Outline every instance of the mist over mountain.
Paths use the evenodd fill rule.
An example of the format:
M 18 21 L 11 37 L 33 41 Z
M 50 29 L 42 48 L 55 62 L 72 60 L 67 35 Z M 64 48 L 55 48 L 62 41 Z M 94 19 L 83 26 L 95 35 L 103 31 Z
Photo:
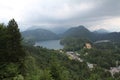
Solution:
M 83 26 L 77 26 L 79 27 L 74 27 L 67 30 L 67 31 L 62 34 L 62 36 L 63 38 L 68 37 L 82 38 L 85 38 L 91 40 L 91 41 L 104 40 L 118 41 L 120 40 L 120 33 L 118 32 L 113 32 L 111 33 L 107 31 L 102 29 L 95 32 L 92 32 L 88 30 L 88 29 Z
M 33 27 L 28 27 L 30 28 L 26 29 L 26 31 L 29 30 L 41 29 L 45 29 L 53 32 L 57 34 L 61 34 L 65 32 L 67 29 L 68 31 L 68 26 L 62 26 L 52 27 L 40 26 L 31 26 Z
M 97 38 L 94 40 L 110 40 L 114 42 L 117 42 L 115 41 L 119 42 L 120 40 L 120 32 L 111 32 L 113 33 L 100 34 L 96 34 L 95 38 Z
M 23 36 L 25 40 L 39 41 L 48 40 L 54 40 L 59 38 L 56 34 L 50 31 L 45 29 L 42 29 L 38 28 L 40 29 L 27 30 L 22 32 L 22 36 Z
M 66 27 L 59 27 L 49 28 L 47 29 L 57 34 L 62 34 L 68 30 L 69 29 L 66 25 Z
M 0 80 L 120 80 L 120 0 L 0 0 Z
M 67 29 L 69 27 L 65 28 L 62 28 L 58 27 L 54 28 L 44 29 L 38 28 L 41 26 L 30 27 L 32 28 L 27 29 L 27 30 L 22 32 L 22 36 L 23 36 L 25 40 L 31 40 L 35 42 L 38 41 L 52 40 L 61 39 L 68 37 L 70 37 L 81 38 L 90 40 L 94 42 L 94 41 L 103 40 L 119 41 L 120 39 L 120 33 L 118 32 L 111 32 L 111 33 L 106 30 L 102 29 L 98 30 L 93 32 L 87 29 L 85 26 L 81 25 L 80 26 L 74 27 Z
M 81 26 L 71 28 L 67 30 L 67 31 L 62 34 L 63 37 L 77 37 L 86 38 L 90 38 L 92 34 L 89 30 L 82 25 L 79 25 Z
M 104 29 L 101 29 L 94 31 L 94 33 L 105 34 L 106 33 L 110 33 L 110 32 Z
M 43 26 L 32 26 L 28 28 L 27 27 L 26 31 L 31 30 L 42 29 L 44 29 L 39 27 L 45 27 Z

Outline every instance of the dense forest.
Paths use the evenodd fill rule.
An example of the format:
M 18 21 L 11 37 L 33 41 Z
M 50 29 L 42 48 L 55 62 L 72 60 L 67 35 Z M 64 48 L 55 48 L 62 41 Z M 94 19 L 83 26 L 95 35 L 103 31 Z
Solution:
M 115 43 L 109 48 L 106 47 L 112 44 L 102 44 L 104 45 L 98 44 L 94 44 L 90 41 L 86 39 L 82 40 L 84 39 L 77 38 L 79 39 L 70 38 L 68 42 L 64 42 L 68 40 L 67 39 L 62 41 L 61 43 L 64 45 L 65 45 L 65 50 L 62 51 L 65 51 L 61 53 L 59 50 L 50 50 L 39 46 L 35 47 L 26 43 L 22 41 L 23 39 L 19 31 L 18 25 L 14 19 L 13 19 L 9 21 L 8 25 L 0 24 L 0 80 L 120 80 L 120 78 L 119 73 L 113 75 L 108 71 L 109 67 L 114 66 L 115 66 L 115 61 L 116 61 L 120 62 L 120 45 L 117 43 Z M 84 60 L 83 62 L 79 62 L 79 61 L 74 59 L 70 59 L 66 54 L 67 51 L 73 49 L 74 47 L 74 51 L 76 51 L 81 55 L 80 57 Z M 88 42 L 92 44 L 93 45 L 92 49 L 89 49 L 83 48 L 85 42 Z M 92 69 L 91 69 L 88 67 L 87 62 L 93 63 L 97 65 Z M 84 55 L 87 51 L 88 55 L 84 56 Z M 74 42 L 74 43 L 71 42 L 75 41 Z M 77 44 L 82 44 L 80 45 Z
M 69 29 L 61 35 L 63 39 L 64 38 L 70 38 L 68 37 L 80 38 L 87 39 L 94 42 L 94 41 L 103 40 L 109 40 L 113 41 L 117 42 L 115 41 L 119 42 L 120 38 L 120 32 L 114 32 L 106 33 L 108 32 L 104 33 L 105 32 L 101 33 L 103 34 L 99 33 L 99 30 L 97 34 L 97 32 L 92 32 L 85 27 L 86 26 L 81 25 L 80 26 L 74 27 Z
M 64 32 L 61 31 L 61 34 L 58 34 L 53 32 L 49 30 L 39 28 L 35 29 L 32 29 L 28 30 L 30 29 L 21 32 L 23 39 L 24 37 L 24 42 L 32 43 L 34 46 L 35 42 L 41 41 L 54 40 L 62 39 L 63 41 L 63 39 L 72 38 L 70 37 L 75 38 L 79 38 L 86 39 L 93 42 L 100 40 L 109 40 L 113 41 L 117 42 L 115 41 L 119 42 L 120 38 L 120 32 L 108 32 L 106 31 L 105 33 L 105 30 L 95 31 L 93 32 L 87 29 L 85 26 L 81 25 L 79 26 L 75 26 L 71 28 L 70 28 Z
M 64 50 L 71 51 L 77 51 L 81 49 L 85 46 L 85 43 L 89 43 L 87 42 L 92 43 L 91 41 L 85 38 L 78 38 L 80 37 L 76 38 L 72 37 L 69 37 L 61 39 L 60 44 L 63 45 L 64 45 Z
M 120 68 L 119 66 L 120 64 L 120 42 L 116 41 L 112 41 L 106 40 L 108 41 L 104 40 L 106 41 L 103 40 L 94 42 L 87 39 L 80 38 L 68 37 L 70 38 L 65 38 L 61 40 L 61 44 L 64 45 L 64 49 L 66 52 L 69 51 L 75 52 L 81 55 L 79 56 L 81 60 L 82 59 L 84 62 L 91 63 L 94 65 L 94 66 L 102 68 L 105 71 L 110 71 L 112 67 L 113 68 L 116 68 L 114 69 Z M 116 73 L 112 76 L 117 76 L 118 79 L 120 79 L 120 72 L 118 73 Z M 90 45 L 90 48 L 88 48 L 86 47 L 86 43 Z
M 3 80 L 12 80 L 14 76 L 15 77 L 20 76 L 21 78 L 21 73 L 23 76 L 25 72 L 23 71 L 25 71 L 24 68 L 25 70 L 24 66 L 24 62 L 26 54 L 21 44 L 21 39 L 22 41 L 21 35 L 19 31 L 18 26 L 14 19 L 13 19 L 11 20 L 10 20 L 7 26 L 3 24 L 0 24 L 0 79 Z
M 22 36 L 23 36 L 25 41 L 31 41 L 29 42 L 33 41 L 35 42 L 38 41 L 51 40 L 59 39 L 59 36 L 56 34 L 48 30 L 42 29 L 38 28 L 40 29 L 28 30 L 21 32 Z

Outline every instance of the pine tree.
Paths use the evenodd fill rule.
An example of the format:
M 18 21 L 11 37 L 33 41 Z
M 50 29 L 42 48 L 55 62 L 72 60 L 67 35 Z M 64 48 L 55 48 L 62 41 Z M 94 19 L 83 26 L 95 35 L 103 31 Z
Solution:
M 17 63 L 15 64 L 19 66 L 19 74 L 25 75 L 25 64 L 24 63 L 26 54 L 24 50 L 23 49 L 21 42 L 22 38 L 21 37 L 20 31 L 19 31 L 17 22 L 13 19 L 9 21 L 7 28 L 7 33 L 8 37 L 7 46 L 8 55 L 9 57 L 8 58 L 8 62 Z
M 22 38 L 21 40 L 21 35 L 19 31 L 18 26 L 15 20 L 13 19 L 9 21 L 7 28 L 8 39 L 7 46 L 8 51 L 9 55 L 9 61 L 18 62 L 22 59 L 24 59 L 25 53 L 22 48 L 21 42 Z
M 6 49 L 5 51 L 6 47 L 6 43 L 7 39 L 6 34 L 6 26 L 4 24 L 0 24 L 0 62 L 5 62 L 5 59 L 7 54 L 6 53 Z
M 4 24 L 0 24 L 0 80 L 13 80 L 13 78 L 19 75 L 23 76 L 25 74 L 24 70 L 25 71 L 24 63 L 25 57 L 25 53 L 22 47 L 21 42 L 22 38 L 21 40 L 21 35 L 19 31 L 18 26 L 15 20 L 13 19 L 11 20 L 10 20 L 7 26 L 7 28 Z

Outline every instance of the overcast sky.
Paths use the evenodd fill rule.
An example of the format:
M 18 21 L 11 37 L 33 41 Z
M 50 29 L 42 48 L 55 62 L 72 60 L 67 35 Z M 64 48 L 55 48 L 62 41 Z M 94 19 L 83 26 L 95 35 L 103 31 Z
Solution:
M 99 29 L 101 28 L 112 31 L 120 31 L 120 0 L 0 0 L 0 23 L 5 22 L 3 23 L 7 23 L 11 18 L 14 18 L 18 23 L 21 30 L 24 30 L 32 26 L 44 26 L 43 28 L 48 27 L 46 28 L 61 27 L 68 27 L 82 25 L 86 26 L 88 29 L 93 30 Z

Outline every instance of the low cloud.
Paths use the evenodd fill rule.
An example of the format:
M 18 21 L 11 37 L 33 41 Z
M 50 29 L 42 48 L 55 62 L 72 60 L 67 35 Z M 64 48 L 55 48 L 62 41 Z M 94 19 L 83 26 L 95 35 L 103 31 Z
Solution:
M 5 21 L 6 23 L 9 19 L 14 18 L 15 18 L 18 23 L 19 24 L 21 29 L 23 30 L 34 25 L 38 26 L 42 26 L 43 25 L 49 28 L 51 27 L 64 26 L 70 26 L 84 25 L 90 29 L 93 30 L 100 28 L 103 28 L 111 31 L 115 30 L 120 31 L 120 23 L 119 25 L 120 17 L 120 0 L 18 0 L 1 0 L 0 3 L 0 9 L 1 13 L 0 18 L 0 22 Z

